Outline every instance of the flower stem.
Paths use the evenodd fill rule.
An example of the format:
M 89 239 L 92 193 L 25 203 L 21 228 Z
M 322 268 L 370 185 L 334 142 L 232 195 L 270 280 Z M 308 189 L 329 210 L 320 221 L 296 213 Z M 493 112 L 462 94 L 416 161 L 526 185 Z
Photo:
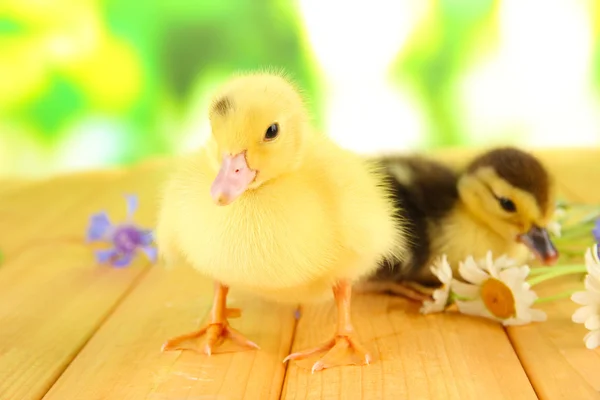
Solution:
M 461 297 L 451 290 L 449 293 L 448 302 L 448 304 L 455 303 L 456 300 L 463 301 L 470 300 L 467 298 Z
M 550 301 L 558 300 L 569 297 L 574 293 L 578 291 L 580 291 L 576 289 L 567 291 L 554 295 L 536 299 L 534 303 L 538 304 L 539 303 L 552 302 Z
M 580 257 L 582 253 L 585 253 L 585 249 L 589 246 L 581 246 L 582 248 L 578 250 L 564 249 L 564 248 L 560 250 L 561 256 L 566 257 Z
M 529 275 L 529 277 L 538 276 L 538 275 L 547 273 L 553 270 L 552 267 L 537 267 L 535 268 L 531 268 Z
M 569 239 L 580 239 L 587 236 L 593 237 L 591 232 L 594 227 L 594 224 L 584 224 L 571 227 L 563 227 L 559 238 L 557 240 L 563 242 Z
M 543 274 L 548 273 L 565 270 L 579 270 L 582 266 L 582 264 L 563 264 L 565 265 L 560 265 L 548 267 L 547 266 L 535 267 L 530 269 L 529 277 Z
M 588 271 L 585 265 L 579 264 L 581 265 L 575 265 L 555 267 L 551 267 L 552 271 L 544 274 L 539 274 L 532 278 L 527 281 L 531 286 L 533 286 L 542 282 L 553 278 L 571 274 L 580 273 L 584 273 Z

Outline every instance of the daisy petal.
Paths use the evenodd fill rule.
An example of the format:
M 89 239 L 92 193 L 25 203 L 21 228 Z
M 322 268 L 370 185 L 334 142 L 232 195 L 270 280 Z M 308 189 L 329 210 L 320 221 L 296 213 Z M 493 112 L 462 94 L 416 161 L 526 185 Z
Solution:
M 138 200 L 137 195 L 131 194 L 130 195 L 126 195 L 127 211 L 127 220 L 130 221 L 132 220 L 134 214 L 138 207 Z
M 482 270 L 472 259 L 467 259 L 463 264 L 462 261 L 459 265 L 459 274 L 467 281 L 476 285 L 479 285 L 489 278 L 489 275 Z
M 430 269 L 435 276 L 444 284 L 449 284 L 452 278 L 452 270 L 450 266 L 447 261 L 447 258 L 444 254 L 443 256 L 435 260 L 433 264 Z
M 510 258 L 505 254 L 503 254 L 503 255 L 497 258 L 495 262 L 499 269 L 501 270 L 515 266 L 515 261 Z
M 451 285 L 451 289 L 454 293 L 460 297 L 469 299 L 477 297 L 479 292 L 479 286 L 469 284 L 453 279 Z
M 498 278 L 502 281 L 506 283 L 510 286 L 517 285 L 525 280 L 529 273 L 529 267 L 525 266 L 519 267 L 511 267 L 504 269 L 499 272 Z
M 100 213 L 94 214 L 90 217 L 87 233 L 86 235 L 87 241 L 96 241 L 102 239 L 106 234 L 112 226 L 109 218 L 105 211 Z
M 596 302 L 594 298 L 590 292 L 580 291 L 582 292 L 577 292 L 572 294 L 571 296 L 571 300 L 576 303 L 580 305 L 586 305 L 595 304 Z
M 600 295 L 600 280 L 590 275 L 586 275 L 585 282 L 585 286 L 588 291 L 594 292 Z M 598 299 L 599 303 L 600 301 L 600 296 Z
M 595 313 L 594 307 L 589 305 L 586 306 L 582 307 L 581 307 L 576 310 L 573 314 L 572 317 L 572 321 L 576 323 L 585 323 L 588 318 L 592 317 Z
M 419 311 L 423 314 L 428 314 L 443 311 L 445 307 L 440 305 L 439 303 L 432 301 L 428 300 L 424 301 L 422 306 Z
M 591 331 L 596 330 L 600 330 L 600 314 L 596 314 L 586 319 L 585 324 L 584 323 L 585 328 Z
M 598 330 L 594 331 L 588 332 L 584 338 L 585 343 L 587 348 L 590 349 L 594 349 L 599 346 L 600 346 L 600 330 Z
M 560 223 L 556 221 L 553 221 L 549 223 L 546 228 L 551 234 L 557 237 L 560 237 L 561 235 L 561 225 Z
M 547 315 L 544 311 L 536 309 L 532 309 L 528 312 L 530 312 L 531 321 L 540 322 L 542 322 L 547 320 Z
M 587 269 L 589 274 L 600 280 L 600 262 L 598 252 L 598 246 L 596 243 L 592 248 L 588 248 L 585 254 L 585 261 Z
M 95 252 L 95 256 L 96 260 L 100 263 L 105 263 L 107 262 L 115 256 L 117 255 L 117 253 L 116 249 L 107 249 L 103 250 L 96 250 Z
M 458 308 L 461 313 L 469 315 L 482 316 L 490 318 L 491 316 L 485 307 L 482 301 L 478 300 L 466 301 L 457 301 L 455 302 Z
M 486 253 L 485 262 L 485 268 L 489 273 L 492 277 L 498 278 L 498 276 L 500 269 L 494 262 L 494 261 L 491 250 Z

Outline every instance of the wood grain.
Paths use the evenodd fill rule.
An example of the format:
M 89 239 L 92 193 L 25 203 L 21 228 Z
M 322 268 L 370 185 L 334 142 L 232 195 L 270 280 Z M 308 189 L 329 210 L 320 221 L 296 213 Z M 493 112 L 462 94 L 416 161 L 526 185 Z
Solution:
M 536 399 L 535 394 L 502 328 L 498 325 L 482 319 L 471 318 L 456 314 L 423 316 L 418 313 L 418 304 L 402 299 L 396 299 L 385 296 L 362 295 L 354 297 L 353 306 L 353 320 L 358 336 L 377 359 L 369 366 L 336 368 L 312 374 L 308 365 L 293 363 L 289 366 L 283 395 L 284 399 L 476 399 L 482 398 L 497 399 Z M 320 306 L 305 306 L 297 328 L 293 349 L 295 351 L 314 346 L 330 338 L 334 328 L 335 310 L 331 302 Z
M 80 237 L 83 244 L 85 228 L 91 213 L 104 209 L 118 222 L 125 215 L 125 204 L 122 193 L 139 187 L 149 193 L 156 183 L 157 171 L 146 173 L 106 175 L 92 181 L 65 179 L 28 187 L 26 191 L 11 194 L 2 198 L 0 209 L 14 215 L 23 217 L 8 230 L 3 230 L 0 239 L 6 258 L 0 269 L 0 377 L 0 398 L 22 400 L 41 398 L 131 286 L 144 269 L 140 263 L 130 268 L 120 270 L 95 265 L 90 248 L 83 245 L 63 242 L 65 237 Z M 153 216 L 154 204 L 151 200 L 141 204 L 137 220 L 148 224 Z M 19 245 L 33 243 L 30 250 Z M 51 241 L 37 241 L 45 238 Z M 27 218 L 27 214 L 35 216 Z
M 587 332 L 583 325 L 572 323 L 571 317 L 578 305 L 567 298 L 562 300 L 540 304 L 539 308 L 547 313 L 548 319 L 545 323 L 509 328 L 508 334 L 520 358 L 539 397 L 544 400 L 563 399 L 600 399 L 600 350 L 587 350 L 583 344 L 583 338 Z M 600 177 L 599 150 L 595 149 L 573 151 L 547 152 L 540 157 L 549 165 L 564 199 L 571 201 L 586 203 L 600 203 L 600 187 L 590 184 L 590 177 Z M 573 290 L 583 290 L 582 274 L 554 279 L 535 286 L 534 289 L 540 297 L 551 296 Z M 584 263 L 581 257 L 572 261 Z
M 571 321 L 571 316 L 579 306 L 568 299 L 541 304 L 537 307 L 547 312 L 548 319 L 545 323 L 509 328 L 508 333 L 538 395 L 542 400 L 567 399 L 600 399 L 600 349 L 589 350 L 584 347 L 583 338 L 587 331 L 582 324 L 576 324 Z M 571 290 L 584 290 L 580 275 L 557 278 L 534 287 L 541 297 L 554 295 Z
M 262 347 L 258 350 L 214 354 L 210 357 L 189 351 L 160 353 L 161 344 L 169 337 L 197 329 L 208 313 L 212 298 L 212 284 L 190 268 L 185 267 L 168 270 L 155 267 L 145 278 L 93 338 L 44 399 L 48 400 L 61 399 L 214 399 L 279 399 L 285 370 L 282 360 L 290 349 L 295 321 L 293 308 L 274 305 L 230 291 L 230 307 L 242 307 L 242 318 L 230 320 L 232 325 Z
M 169 269 L 154 266 L 129 296 L 95 335 L 50 391 L 44 399 L 188 399 L 199 398 L 232 399 L 279 399 L 286 366 L 281 362 L 290 350 L 295 323 L 294 308 L 267 303 L 232 290 L 229 297 L 230 307 L 242 307 L 242 318 L 231 320 L 231 324 L 261 346 L 261 350 L 218 354 L 208 357 L 188 351 L 161 353 L 159 348 L 167 338 L 196 329 L 208 314 L 212 299 L 212 284 L 196 272 L 185 267 Z

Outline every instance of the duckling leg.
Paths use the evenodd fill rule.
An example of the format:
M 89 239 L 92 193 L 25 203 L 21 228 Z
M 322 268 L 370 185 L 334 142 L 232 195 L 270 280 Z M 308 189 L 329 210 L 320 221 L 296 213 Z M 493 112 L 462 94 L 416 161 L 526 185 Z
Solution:
M 373 360 L 368 351 L 362 346 L 354 336 L 354 330 L 351 321 L 350 311 L 351 293 L 351 284 L 347 281 L 342 281 L 333 288 L 334 297 L 336 302 L 338 313 L 337 331 L 334 337 L 321 345 L 314 348 L 288 355 L 283 362 L 290 360 L 301 360 L 323 351 L 328 351 L 325 355 L 313 365 L 312 372 L 318 371 L 327 368 L 344 365 L 357 365 L 368 364 Z M 343 362 L 344 356 L 354 356 L 354 362 L 347 361 Z
M 219 346 L 226 337 L 241 345 L 259 349 L 258 345 L 244 337 L 244 336 L 229 325 L 227 318 L 235 318 L 241 315 L 240 309 L 228 309 L 226 306 L 226 300 L 228 292 L 228 287 L 217 282 L 216 281 L 214 298 L 210 318 L 210 322 L 200 329 L 196 331 L 172 338 L 165 342 L 162 347 L 162 351 L 187 350 L 199 351 L 197 346 L 186 346 L 185 342 L 194 341 L 206 333 L 206 339 L 202 348 L 199 352 L 210 356 L 215 348 Z

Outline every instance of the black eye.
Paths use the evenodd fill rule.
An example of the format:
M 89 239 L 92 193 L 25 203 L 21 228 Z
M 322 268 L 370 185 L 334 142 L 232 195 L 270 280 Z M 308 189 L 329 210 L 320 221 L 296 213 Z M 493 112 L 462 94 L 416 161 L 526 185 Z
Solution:
M 505 211 L 510 212 L 514 212 L 516 211 L 516 207 L 513 201 L 509 199 L 502 197 L 501 197 L 498 199 L 501 206 Z
M 268 127 L 265 133 L 264 139 L 268 141 L 268 140 L 272 140 L 274 139 L 278 136 L 279 130 L 279 126 L 276 122 Z

